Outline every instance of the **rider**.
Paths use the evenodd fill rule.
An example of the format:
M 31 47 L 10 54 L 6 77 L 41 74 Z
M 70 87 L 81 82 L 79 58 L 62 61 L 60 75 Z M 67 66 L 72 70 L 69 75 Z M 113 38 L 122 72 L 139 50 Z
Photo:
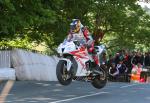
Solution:
M 80 45 L 86 45 L 88 49 L 89 54 L 92 54 L 93 54 L 94 50 L 94 41 L 90 33 L 87 28 L 82 25 L 80 20 L 78 19 L 73 19 L 73 20 L 70 24 L 70 29 L 69 34 L 67 39 L 69 40 L 67 41 L 76 40 L 80 42 Z M 98 63 L 96 56 L 92 56 L 90 55 L 90 57 L 91 61 L 95 62 L 97 65 Z

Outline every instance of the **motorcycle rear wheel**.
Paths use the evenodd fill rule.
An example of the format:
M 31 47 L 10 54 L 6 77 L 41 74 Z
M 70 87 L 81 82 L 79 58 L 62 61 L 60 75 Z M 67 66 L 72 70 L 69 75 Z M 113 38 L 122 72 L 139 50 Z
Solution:
M 103 77 L 100 75 L 95 76 L 95 77 L 91 82 L 91 83 L 93 86 L 94 87 L 98 89 L 100 89 L 104 87 L 106 85 L 107 81 L 107 75 L 105 70 L 103 69 L 105 68 L 97 67 L 102 69 L 103 70 L 98 69 L 103 73 Z
M 71 73 L 70 74 L 67 70 L 67 62 L 63 60 L 60 60 L 57 65 L 56 71 L 56 75 L 58 80 L 60 84 L 64 85 L 68 85 L 72 82 L 72 78 Z

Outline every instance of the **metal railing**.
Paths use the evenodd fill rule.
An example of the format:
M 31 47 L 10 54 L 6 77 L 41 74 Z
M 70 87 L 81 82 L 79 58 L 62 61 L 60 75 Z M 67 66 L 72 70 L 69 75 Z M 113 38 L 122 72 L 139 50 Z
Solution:
M 0 50 L 0 68 L 6 68 L 4 67 L 8 68 L 6 67 L 10 68 L 11 66 L 11 50 Z

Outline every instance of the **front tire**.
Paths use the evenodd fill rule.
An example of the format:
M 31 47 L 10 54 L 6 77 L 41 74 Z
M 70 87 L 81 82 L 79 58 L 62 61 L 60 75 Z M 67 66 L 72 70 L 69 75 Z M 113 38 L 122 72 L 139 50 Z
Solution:
M 107 81 L 107 75 L 105 70 L 103 69 L 105 68 L 97 67 L 101 69 L 98 70 L 101 70 L 99 71 L 103 73 L 102 74 L 95 76 L 95 77 L 92 81 L 91 83 L 95 88 L 100 89 L 104 87 L 106 85 Z
M 57 65 L 56 71 L 56 75 L 58 80 L 60 84 L 64 85 L 68 85 L 72 82 L 72 78 L 71 73 L 70 74 L 67 70 L 67 62 L 64 60 L 60 60 Z

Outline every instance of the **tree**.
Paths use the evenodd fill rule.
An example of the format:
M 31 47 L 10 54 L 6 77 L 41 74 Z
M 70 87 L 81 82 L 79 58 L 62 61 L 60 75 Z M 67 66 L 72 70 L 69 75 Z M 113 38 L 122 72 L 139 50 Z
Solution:
M 116 0 L 86 0 L 86 3 L 82 0 L 80 1 L 76 0 L 70 1 L 72 0 L 65 0 L 65 5 L 66 3 L 65 9 L 63 10 L 65 13 L 67 18 L 75 18 L 73 17 L 81 18 L 81 21 L 83 21 L 83 24 L 87 24 L 95 36 L 95 40 L 97 37 L 104 38 L 113 35 L 114 40 L 110 40 L 113 38 L 109 38 L 109 40 L 101 40 L 106 43 L 106 41 L 111 41 L 111 43 L 107 42 L 107 46 L 110 47 L 115 47 L 114 45 L 118 46 L 115 48 L 128 47 L 135 48 L 135 44 L 139 43 L 142 44 L 148 44 L 149 40 L 147 39 L 141 40 L 144 38 L 149 38 L 149 22 L 148 22 L 150 19 L 148 14 L 147 16 L 145 12 L 137 3 L 138 0 L 122 0 L 124 1 Z M 143 29 L 140 28 L 142 27 Z M 143 41 L 141 42 L 138 41 Z
M 11 39 L 24 39 L 28 36 L 27 42 L 33 42 L 38 45 L 43 42 L 45 43 L 47 47 L 51 48 L 53 51 L 63 40 L 67 34 L 69 30 L 69 24 L 72 19 L 76 18 L 80 19 L 82 23 L 88 27 L 95 38 L 101 37 L 97 40 L 97 44 L 104 42 L 108 48 L 113 49 L 125 47 L 133 49 L 135 48 L 137 44 L 149 46 L 150 21 L 150 17 L 145 12 L 137 3 L 138 0 L 79 0 L 23 0 L 0 0 L 0 40 L 7 41 Z
M 8 41 L 12 39 L 21 38 L 25 38 L 26 36 L 30 37 L 29 41 L 35 41 L 40 42 L 42 41 L 41 38 L 45 33 L 54 32 L 52 31 L 44 31 L 50 24 L 52 27 L 57 20 L 57 16 L 55 9 L 54 11 L 54 6 L 56 6 L 62 1 L 60 0 L 56 0 L 58 1 L 52 0 L 46 0 L 48 1 L 42 0 L 0 0 L 0 40 L 3 40 Z M 45 26 L 46 24 L 46 28 L 41 26 Z M 54 3 L 55 5 L 52 4 Z M 49 5 L 50 4 L 52 5 Z

